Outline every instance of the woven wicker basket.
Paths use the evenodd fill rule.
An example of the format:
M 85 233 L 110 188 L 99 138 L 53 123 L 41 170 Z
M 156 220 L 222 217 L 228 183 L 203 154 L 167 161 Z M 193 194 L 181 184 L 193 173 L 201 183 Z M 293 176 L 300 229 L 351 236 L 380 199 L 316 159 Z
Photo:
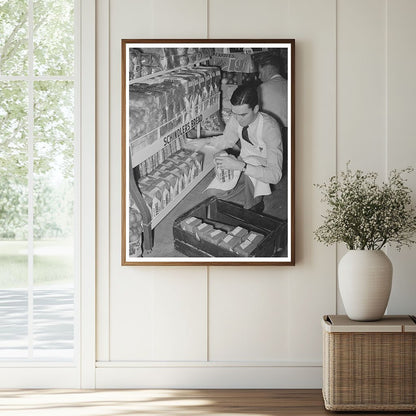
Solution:
M 409 411 L 416 410 L 416 319 L 408 316 L 387 316 L 380 321 L 372 322 L 358 322 L 349 320 L 346 316 L 336 315 L 324 316 L 322 323 L 323 331 L 323 396 L 326 409 L 336 411 Z

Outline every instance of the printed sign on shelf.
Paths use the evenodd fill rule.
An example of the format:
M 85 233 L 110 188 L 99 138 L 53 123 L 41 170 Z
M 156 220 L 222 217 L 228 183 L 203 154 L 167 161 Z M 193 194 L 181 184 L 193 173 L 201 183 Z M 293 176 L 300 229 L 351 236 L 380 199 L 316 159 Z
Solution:
M 220 54 L 216 53 L 210 61 L 210 65 L 219 66 L 223 71 L 232 72 L 237 72 L 250 73 L 255 72 L 255 66 L 253 62 L 251 54 L 240 53 Z

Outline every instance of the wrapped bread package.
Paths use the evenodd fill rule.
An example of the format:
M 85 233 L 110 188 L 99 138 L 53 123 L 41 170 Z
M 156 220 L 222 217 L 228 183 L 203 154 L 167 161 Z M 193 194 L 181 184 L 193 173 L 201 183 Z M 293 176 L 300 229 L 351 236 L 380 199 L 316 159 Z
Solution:
M 168 68 L 168 57 L 156 54 L 154 54 L 150 55 L 152 56 L 151 64 L 153 68 L 157 68 L 158 71 L 156 72 L 167 70 Z
M 149 131 L 147 121 L 146 121 L 149 117 L 149 110 L 143 108 L 139 109 L 129 108 L 129 121 L 130 119 L 129 128 L 129 141 L 132 141 L 139 137 L 143 136 Z
M 206 234 L 206 236 L 205 240 L 213 244 L 215 244 L 217 245 L 225 238 L 226 234 L 225 232 L 217 229 L 213 229 Z
M 162 209 L 164 208 L 170 203 L 171 199 L 170 184 L 168 183 L 162 179 L 155 179 L 153 186 L 159 189 L 161 194 L 161 197 Z
M 248 230 L 243 228 L 239 226 L 238 225 L 235 229 L 230 232 L 231 235 L 236 236 L 240 238 L 241 238 L 245 237 L 248 233 Z
M 191 182 L 193 178 L 191 176 L 192 174 L 190 165 L 184 161 L 182 161 L 182 162 L 178 164 L 178 168 L 181 170 L 182 174 L 185 179 L 185 186 L 187 186 Z
M 234 178 L 234 171 L 232 170 L 220 168 L 217 166 L 215 166 L 215 170 L 217 179 L 221 182 L 226 183 L 224 182 L 228 182 Z M 218 153 L 218 156 L 228 156 L 227 152 L 223 151 L 222 151 Z
M 160 171 L 160 178 L 168 182 L 170 185 L 171 199 L 175 198 L 176 196 L 179 192 L 179 182 L 178 178 L 174 175 L 166 171 L 162 171 L 161 173 Z
M 151 214 L 152 218 L 156 217 L 160 212 L 162 209 L 162 195 L 160 189 L 156 187 L 157 188 L 154 187 L 150 188 L 146 188 L 142 189 L 142 193 L 146 204 Z
M 234 171 L 232 170 L 217 168 L 216 169 L 216 175 L 219 181 L 224 183 L 227 182 L 231 181 L 234 177 Z
M 257 247 L 257 244 L 254 243 L 249 240 L 244 240 L 241 244 L 237 245 L 234 249 L 235 252 L 240 255 L 245 257 L 249 256 L 252 251 Z
M 222 241 L 219 242 L 219 246 L 220 246 L 227 249 L 228 250 L 232 251 L 237 245 L 241 244 L 242 241 L 241 238 L 234 236 L 230 234 L 227 234 Z
M 193 234 L 196 234 L 196 229 L 202 222 L 202 220 L 198 218 L 194 217 L 189 217 L 182 221 L 180 225 L 183 230 Z
M 163 162 L 163 163 L 159 168 L 160 170 L 167 171 L 171 171 L 177 167 L 177 164 L 169 158 L 168 159 Z
M 168 159 L 168 161 L 170 161 L 176 164 L 177 165 L 182 162 L 183 158 L 177 153 L 175 153 L 171 155 Z
M 171 183 L 168 181 L 163 177 L 163 176 L 167 173 L 159 169 L 159 167 L 152 172 L 147 176 L 151 178 L 156 182 L 158 181 L 162 181 L 165 183 L 166 187 L 167 188 L 170 195 L 172 195 L 171 187 Z
M 144 177 L 140 177 L 137 182 L 138 182 L 139 189 L 142 190 L 153 186 L 154 178 L 153 178 L 149 176 L 142 176 Z
M 206 237 L 209 232 L 213 230 L 213 226 L 205 223 L 202 223 L 196 227 L 196 234 L 198 238 L 203 240 L 207 240 L 207 237 Z
M 196 152 L 192 152 L 192 153 L 190 156 L 195 162 L 197 166 L 199 172 L 202 172 L 203 169 L 204 155 L 202 152 L 194 151 Z
M 186 149 L 180 149 L 180 150 L 176 152 L 174 156 L 175 156 L 179 159 L 177 160 L 183 160 L 190 156 L 190 151 Z
M 185 188 L 187 184 L 186 179 L 184 175 L 182 170 L 177 167 L 173 168 L 175 169 L 170 170 L 170 173 L 174 175 L 178 178 L 178 191 L 179 193 L 183 191 Z
M 253 231 L 251 231 L 248 235 L 243 238 L 246 240 L 248 240 L 253 243 L 257 246 L 264 238 L 264 235 L 261 234 Z
M 184 163 L 186 163 L 189 167 L 189 177 L 190 183 L 196 177 L 197 177 L 200 172 L 199 168 L 195 160 L 190 157 L 188 157 L 184 159 Z
M 140 49 L 136 48 L 130 48 L 129 55 L 130 59 L 129 60 L 129 80 L 133 79 L 138 78 L 141 76 L 141 68 L 140 57 L 141 53 Z

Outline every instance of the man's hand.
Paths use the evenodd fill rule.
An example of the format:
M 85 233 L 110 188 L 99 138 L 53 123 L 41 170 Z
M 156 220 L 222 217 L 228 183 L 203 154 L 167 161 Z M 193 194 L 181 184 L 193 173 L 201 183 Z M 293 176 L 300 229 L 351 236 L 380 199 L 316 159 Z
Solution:
M 237 159 L 235 156 L 231 155 L 226 155 L 228 156 L 216 156 L 215 159 L 215 163 L 217 167 L 223 169 L 236 170 L 241 171 L 243 168 L 245 164 L 243 161 Z

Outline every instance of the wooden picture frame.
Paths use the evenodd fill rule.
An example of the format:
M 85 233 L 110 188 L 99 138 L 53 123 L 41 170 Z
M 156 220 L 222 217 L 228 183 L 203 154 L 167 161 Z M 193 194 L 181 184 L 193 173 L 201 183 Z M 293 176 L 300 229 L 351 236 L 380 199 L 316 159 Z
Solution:
M 269 40 L 174 40 L 122 39 L 122 53 L 122 248 L 122 265 L 222 265 L 295 265 L 295 43 L 293 39 Z M 218 154 L 228 144 L 223 157 Z M 248 125 L 248 139 L 243 127 Z M 258 103 L 252 100 L 254 96 L 259 97 Z

